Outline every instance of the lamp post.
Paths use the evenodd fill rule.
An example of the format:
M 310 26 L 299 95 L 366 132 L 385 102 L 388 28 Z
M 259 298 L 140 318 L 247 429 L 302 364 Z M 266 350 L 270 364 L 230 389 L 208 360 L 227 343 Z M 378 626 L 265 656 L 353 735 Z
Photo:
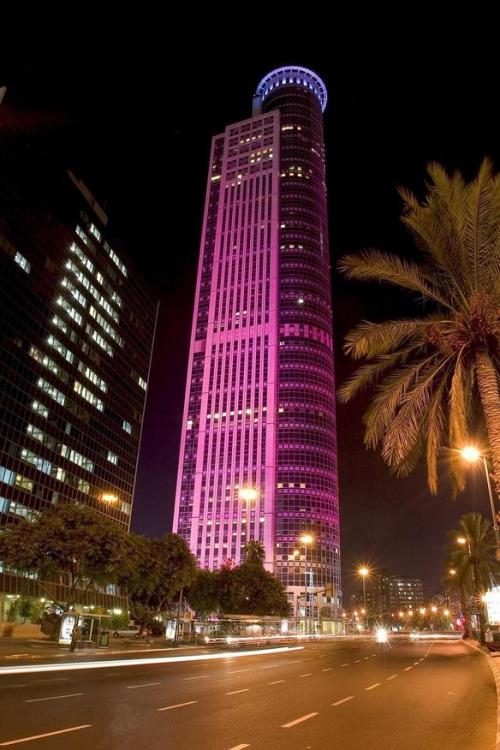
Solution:
M 479 449 L 474 446 L 466 446 L 459 451 L 464 460 L 472 464 L 482 460 L 487 484 L 494 531 L 498 558 L 500 551 L 500 539 L 499 528 L 495 510 L 495 504 L 488 469 L 487 461 L 485 456 Z
M 473 596 L 474 608 L 475 610 L 479 597 L 477 589 L 476 561 L 473 557 L 469 538 L 464 537 L 458 537 L 456 540 L 459 545 L 467 545 L 469 558 L 472 568 Z M 483 641 L 483 637 L 482 618 L 481 613 L 474 612 L 479 618 L 479 639 L 482 644 Z M 479 603 L 477 607 L 481 608 L 483 604 Z
M 366 613 L 367 607 L 366 602 L 366 586 L 365 582 L 366 578 L 370 573 L 369 569 L 365 566 L 361 566 L 358 570 L 359 575 L 362 577 L 363 593 L 364 616 Z M 364 617 L 364 624 L 366 624 L 366 621 Z
M 308 635 L 310 630 L 309 623 L 308 602 L 308 595 L 307 572 L 307 550 L 309 545 L 313 543 L 314 539 L 312 535 L 307 532 L 300 537 L 300 541 L 304 547 L 305 553 L 304 558 L 305 556 L 305 631 Z

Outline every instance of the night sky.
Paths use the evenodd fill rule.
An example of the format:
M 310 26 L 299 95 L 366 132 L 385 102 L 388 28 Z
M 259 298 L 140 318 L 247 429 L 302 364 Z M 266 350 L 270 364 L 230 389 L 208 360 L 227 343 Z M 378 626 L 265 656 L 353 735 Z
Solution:
M 352 42 L 347 51 L 331 53 L 318 42 L 312 55 L 301 45 L 263 45 L 196 43 L 197 69 L 189 72 L 195 41 L 185 36 L 184 52 L 176 52 L 152 29 L 151 43 L 140 49 L 118 34 L 93 55 L 88 47 L 67 55 L 58 47 L 18 47 L 0 66 L 0 84 L 9 87 L 6 104 L 17 128 L 56 143 L 67 165 L 84 180 L 111 217 L 111 227 L 161 300 L 161 305 L 144 428 L 132 526 L 136 532 L 157 536 L 171 529 L 184 390 L 200 230 L 210 138 L 228 124 L 250 116 L 252 95 L 258 82 L 270 69 L 288 63 L 311 68 L 325 80 L 330 94 L 325 120 L 328 173 L 332 268 L 342 254 L 371 246 L 412 256 L 412 243 L 399 220 L 401 205 L 395 186 L 405 185 L 422 194 L 426 164 L 434 159 L 471 177 L 486 153 L 500 166 L 500 129 L 495 71 L 483 57 L 472 61 L 444 50 L 439 58 L 429 42 L 425 56 L 402 45 L 380 60 L 380 43 Z M 348 593 L 356 586 L 353 570 L 361 560 L 394 573 L 422 577 L 427 596 L 439 591 L 445 534 L 463 512 L 489 511 L 484 476 L 471 477 L 468 491 L 454 501 L 445 483 L 436 498 L 427 491 L 424 464 L 407 481 L 393 478 L 377 454 L 364 450 L 361 416 L 367 399 L 360 399 L 347 406 L 338 405 L 338 439 L 344 588 Z M 398 315 L 412 315 L 418 306 L 390 288 L 347 283 L 333 269 L 333 295 L 337 382 L 342 382 L 354 366 L 342 355 L 342 341 L 346 331 L 362 318 L 381 320 Z

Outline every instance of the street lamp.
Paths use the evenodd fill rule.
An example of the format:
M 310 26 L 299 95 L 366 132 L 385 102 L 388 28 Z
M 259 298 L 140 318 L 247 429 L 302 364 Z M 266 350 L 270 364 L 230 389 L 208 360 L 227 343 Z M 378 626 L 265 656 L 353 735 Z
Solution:
M 306 636 L 310 630 L 309 624 L 308 607 L 308 595 L 307 572 L 307 552 L 308 546 L 312 544 L 315 538 L 309 533 L 303 533 L 299 539 L 299 540 L 304 547 L 305 553 L 304 558 L 305 556 L 305 626 Z
M 474 446 L 466 446 L 460 450 L 460 454 L 465 461 L 472 464 L 482 460 L 485 473 L 488 490 L 491 511 L 496 544 L 497 554 L 500 550 L 500 541 L 499 528 L 495 510 L 495 506 L 486 457 L 479 449 Z
M 367 608 L 366 599 L 366 586 L 365 582 L 366 578 L 370 573 L 370 570 L 365 566 L 361 566 L 358 570 L 358 574 L 362 577 L 363 591 L 363 601 L 364 607 L 365 613 Z

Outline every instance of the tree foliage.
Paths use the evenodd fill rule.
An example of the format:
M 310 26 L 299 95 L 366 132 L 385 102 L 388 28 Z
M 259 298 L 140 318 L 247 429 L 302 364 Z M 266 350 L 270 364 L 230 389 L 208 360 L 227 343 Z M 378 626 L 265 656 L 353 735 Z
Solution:
M 33 521 L 24 520 L 8 525 L 0 538 L 0 559 L 4 565 L 37 577 L 41 582 L 55 576 L 63 576 L 68 586 L 68 604 L 74 603 L 78 590 L 90 590 L 97 585 L 110 583 L 116 580 L 126 534 L 115 523 L 88 507 L 68 504 L 51 507 Z
M 176 534 L 167 534 L 160 539 L 151 539 L 135 534 L 128 534 L 122 552 L 121 566 L 117 576 L 117 583 L 128 597 L 133 617 L 142 626 L 165 611 L 173 602 L 176 595 L 193 581 L 196 571 L 196 563 L 184 540 Z
M 423 313 L 412 318 L 377 323 L 364 321 L 346 336 L 345 350 L 353 359 L 365 361 L 339 390 L 339 399 L 345 403 L 366 387 L 375 388 L 375 394 L 365 417 L 365 444 L 372 448 L 380 447 L 382 456 L 393 471 L 402 476 L 411 472 L 422 454 L 426 456 L 430 490 L 438 492 L 438 458 L 443 447 L 462 448 L 468 442 L 477 417 L 483 420 L 486 427 L 497 492 L 500 492 L 500 396 L 498 379 L 500 362 L 500 175 L 494 174 L 491 162 L 485 158 L 475 179 L 467 184 L 458 171 L 450 177 L 438 163 L 428 166 L 430 180 L 425 198 L 420 202 L 408 189 L 399 189 L 404 205 L 402 220 L 413 235 L 420 257 L 417 263 L 373 249 L 341 258 L 340 269 L 351 279 L 392 284 L 417 295 Z M 457 451 L 449 452 L 451 473 L 457 490 L 463 489 L 465 480 L 463 463 Z
M 273 574 L 265 570 L 263 564 L 265 553 L 263 546 L 257 541 L 251 541 L 244 548 L 244 562 L 239 566 L 225 566 L 218 571 L 199 571 L 187 594 L 188 600 L 193 609 L 202 614 L 216 613 L 223 614 L 288 616 L 290 608 L 283 586 Z

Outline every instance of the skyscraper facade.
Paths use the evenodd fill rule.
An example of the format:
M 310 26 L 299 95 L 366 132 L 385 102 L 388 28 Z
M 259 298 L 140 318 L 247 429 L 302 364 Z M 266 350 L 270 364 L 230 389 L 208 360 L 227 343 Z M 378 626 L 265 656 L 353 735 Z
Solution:
M 47 508 L 57 503 L 79 503 L 89 505 L 127 530 L 130 522 L 141 432 L 157 311 L 157 301 L 110 233 L 107 216 L 83 183 L 70 173 L 51 169 L 45 161 L 38 162 L 35 154 L 2 141 L 2 173 L 0 177 L 0 276 L 3 282 L 0 303 L 1 334 L 0 381 L 0 526 L 20 518 L 34 519 Z M 0 569 L 0 593 L 11 596 L 22 592 L 37 595 L 35 582 L 21 581 L 9 571 Z M 54 597 L 64 601 L 64 592 L 54 587 Z
M 202 566 L 216 570 L 227 558 L 240 562 L 245 542 L 256 539 L 264 543 L 267 567 L 278 575 L 296 606 L 306 584 L 317 591 L 333 586 L 334 594 L 323 604 L 335 605 L 340 594 L 340 554 L 332 322 L 324 142 L 322 114 L 328 97 L 325 85 L 315 73 L 299 66 L 276 69 L 262 79 L 254 96 L 252 117 L 229 126 L 212 141 L 189 358 L 173 529 L 185 538 Z M 306 533 L 312 538 L 306 547 L 302 541 Z

